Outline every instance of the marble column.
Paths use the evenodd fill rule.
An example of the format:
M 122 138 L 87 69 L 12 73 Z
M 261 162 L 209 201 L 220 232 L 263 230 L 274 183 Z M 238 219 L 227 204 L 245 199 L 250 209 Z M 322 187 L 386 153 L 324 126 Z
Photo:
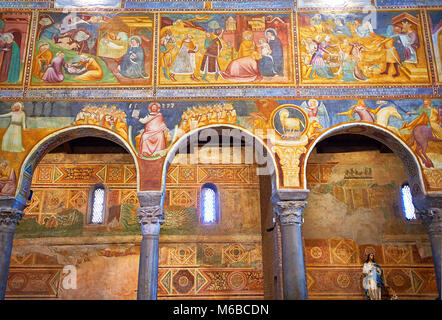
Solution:
M 304 251 L 301 231 L 301 227 L 303 222 L 302 212 L 307 203 L 306 200 L 309 190 L 289 190 L 285 191 L 279 190 L 273 194 L 272 199 L 275 213 L 277 214 L 281 232 L 282 259 L 283 279 L 283 294 L 285 300 L 306 300 L 308 296 L 307 290 L 306 277 L 304 258 Z
M 1 206 L 0 209 L 0 300 L 4 300 L 5 296 L 11 257 L 11 255 L 15 230 L 19 220 L 23 217 L 23 213 L 21 210 L 11 207 L 7 207 Z
M 439 208 L 430 208 L 426 210 L 419 213 L 418 212 L 418 216 L 426 227 L 429 235 L 430 240 L 435 271 L 438 291 L 438 300 L 441 300 L 441 288 L 442 284 L 441 273 L 442 267 L 441 263 L 442 255 L 442 208 L 438 207 Z
M 142 240 L 140 250 L 140 257 L 138 283 L 137 300 L 157 300 L 158 273 L 159 253 L 159 237 L 160 227 L 163 222 L 162 191 L 146 191 L 144 192 L 139 192 L 138 196 L 140 203 L 140 207 L 138 208 L 137 215 L 139 217 L 142 236 Z

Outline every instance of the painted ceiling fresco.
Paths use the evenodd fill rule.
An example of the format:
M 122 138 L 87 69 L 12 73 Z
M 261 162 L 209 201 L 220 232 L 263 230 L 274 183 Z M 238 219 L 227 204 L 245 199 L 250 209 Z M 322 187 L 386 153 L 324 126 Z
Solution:
M 396 0 L 369 1 L 365 0 L 343 1 L 325 5 L 323 1 L 113 1 L 100 1 L 88 8 L 83 1 L 70 0 L 1 2 L 0 7 L 0 78 L 1 198 L 19 194 L 25 199 L 26 191 L 21 190 L 30 180 L 37 160 L 36 150 L 47 147 L 49 141 L 57 140 L 57 133 L 83 127 L 94 128 L 111 133 L 135 156 L 140 176 L 138 190 L 154 190 L 163 187 L 164 164 L 172 148 L 192 132 L 205 127 L 222 125 L 243 130 L 258 138 L 273 155 L 279 188 L 308 188 L 304 176 L 306 158 L 322 135 L 359 122 L 377 130 L 407 151 L 418 165 L 419 173 L 415 173 L 422 192 L 440 192 L 442 172 L 442 110 L 439 84 L 442 78 L 440 29 L 442 8 L 437 1 L 407 2 L 407 6 Z

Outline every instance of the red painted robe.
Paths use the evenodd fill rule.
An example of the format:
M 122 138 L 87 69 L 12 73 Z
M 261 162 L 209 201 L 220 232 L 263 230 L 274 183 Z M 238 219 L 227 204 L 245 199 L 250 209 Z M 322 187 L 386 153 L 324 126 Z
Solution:
M 141 155 L 149 157 L 153 155 L 153 154 L 166 148 L 166 140 L 164 132 L 168 129 L 164 121 L 162 114 L 158 112 L 155 113 L 151 113 L 146 117 L 140 120 L 140 122 L 145 123 L 145 130 L 141 136 L 139 149 Z

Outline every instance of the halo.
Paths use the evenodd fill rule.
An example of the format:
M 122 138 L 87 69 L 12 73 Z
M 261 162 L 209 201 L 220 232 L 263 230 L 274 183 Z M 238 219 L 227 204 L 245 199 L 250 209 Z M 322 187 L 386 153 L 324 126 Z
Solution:
M 138 36 L 131 36 L 129 39 L 129 44 L 132 40 L 136 40 L 137 41 L 139 45 L 141 45 L 141 41 L 142 42 L 140 37 Z

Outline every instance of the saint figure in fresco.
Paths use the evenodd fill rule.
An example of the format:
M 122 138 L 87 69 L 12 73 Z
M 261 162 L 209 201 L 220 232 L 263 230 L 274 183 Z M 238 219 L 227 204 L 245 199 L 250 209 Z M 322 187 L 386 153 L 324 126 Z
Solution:
M 201 64 L 200 71 L 203 74 L 202 79 L 207 82 L 207 74 L 215 74 L 215 81 L 219 77 L 220 69 L 218 61 L 218 57 L 220 53 L 223 48 L 222 43 L 220 39 L 224 31 L 223 29 L 220 34 L 214 37 L 212 35 L 210 32 L 206 32 L 206 38 L 204 43 L 204 47 L 205 51 Z
M 175 74 L 182 75 L 190 75 L 191 79 L 195 81 L 200 81 L 194 74 L 196 67 L 195 55 L 198 50 L 198 45 L 193 40 L 193 36 L 189 33 L 186 38 L 182 41 L 180 49 L 173 63 L 169 76 L 172 81 L 177 81 L 174 76 Z
M 10 167 L 10 164 L 8 160 L 4 159 L 0 159 L 0 195 L 3 196 L 13 196 L 15 192 L 16 188 L 16 177 L 14 169 Z
M 141 46 L 141 38 L 137 36 L 134 36 L 129 39 L 130 46 L 127 51 L 122 60 L 118 68 L 120 72 L 124 77 L 131 78 L 146 78 L 150 77 L 145 73 L 145 58 L 143 49 Z
M 20 75 L 20 50 L 17 44 L 15 43 L 13 33 L 6 33 L 2 36 L 4 43 L 0 46 L 0 50 L 3 52 L 3 56 L 1 64 L 0 75 L 0 82 L 15 83 L 19 81 Z
M 53 54 L 51 50 L 49 48 L 49 44 L 44 42 L 40 44 L 38 49 L 37 54 L 34 60 L 34 64 L 32 70 L 32 75 L 37 78 L 40 79 L 42 78 L 46 70 L 49 66 L 53 58 Z
M 271 54 L 273 61 L 273 69 L 276 75 L 283 76 L 284 66 L 283 50 L 281 40 L 278 38 L 276 30 L 270 28 L 270 29 L 265 30 L 265 35 L 267 39 L 267 43 L 269 44 L 271 50 Z
M 363 276 L 364 274 L 363 283 L 363 287 L 365 290 L 368 300 L 381 300 L 382 288 L 384 286 L 383 279 L 383 272 L 379 265 L 375 263 L 374 253 L 369 253 L 365 262 L 363 266 Z
M 410 23 L 404 22 L 403 25 L 403 32 L 400 36 L 401 41 L 404 46 L 404 63 L 417 63 L 417 53 L 416 51 L 419 46 L 419 39 L 417 34 L 412 28 Z
M 53 83 L 62 82 L 64 79 L 63 68 L 65 64 L 64 57 L 64 52 L 60 51 L 56 53 L 56 57 L 52 59 L 42 78 L 42 80 L 46 82 Z
M 258 52 L 257 47 L 252 39 L 253 39 L 253 32 L 248 30 L 243 32 L 243 39 L 240 45 L 238 52 L 238 57 L 234 60 L 230 62 L 225 71 L 220 74 L 224 79 L 235 82 L 249 82 L 262 80 L 263 78 L 258 69 L 258 62 L 262 57 L 260 53 Z
M 1 150 L 9 152 L 21 152 L 25 151 L 22 142 L 22 129 L 26 129 L 26 116 L 23 110 L 24 106 L 22 102 L 15 102 L 11 108 L 11 112 L 0 116 L 2 118 L 10 117 L 11 119 L 10 123 L 2 139 Z
M 176 42 L 175 38 L 170 30 L 166 30 L 163 36 L 160 41 L 161 62 L 160 60 L 160 62 L 163 73 L 166 79 L 170 79 L 168 74 L 170 69 L 172 65 L 172 59 L 171 50 L 176 46 Z
M 153 156 L 166 148 L 166 134 L 168 130 L 163 118 L 163 115 L 159 112 L 161 108 L 160 104 L 153 102 L 148 106 L 149 114 L 143 118 L 139 118 L 137 114 L 132 116 L 140 122 L 146 125 L 140 139 L 139 148 L 139 154 L 142 156 L 149 157 Z

